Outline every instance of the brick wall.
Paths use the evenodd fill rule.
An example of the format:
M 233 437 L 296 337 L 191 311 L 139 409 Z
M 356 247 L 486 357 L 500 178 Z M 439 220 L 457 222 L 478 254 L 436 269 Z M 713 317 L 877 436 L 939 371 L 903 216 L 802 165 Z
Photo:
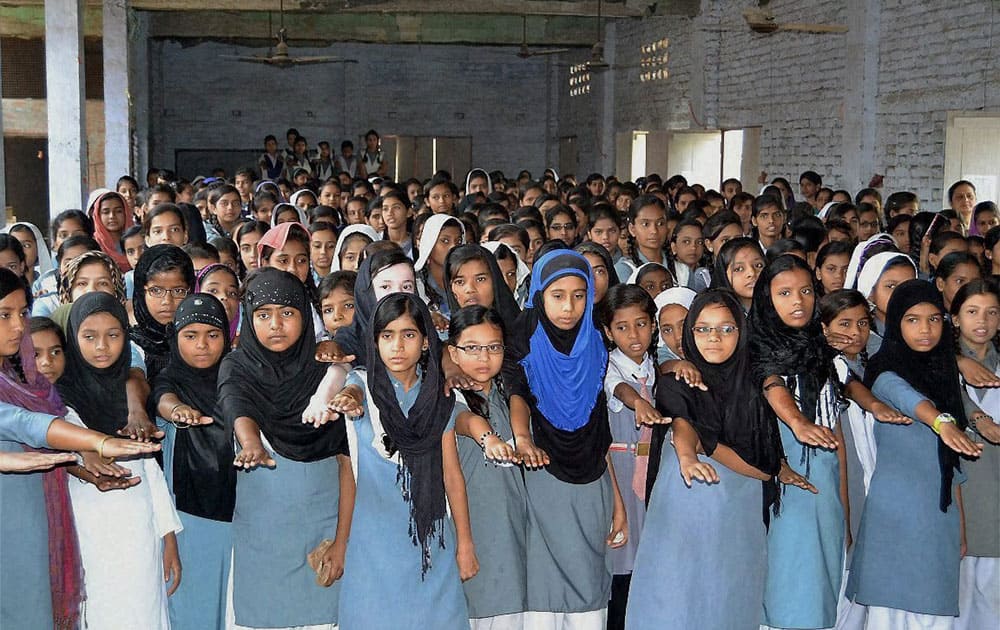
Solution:
M 948 111 L 1000 111 L 1000 69 L 992 42 L 1000 4 L 983 0 L 964 0 L 948 3 L 913 2 L 908 0 L 772 0 L 768 6 L 780 22 L 847 24 L 850 34 L 753 33 L 745 23 L 741 11 L 757 4 L 751 0 L 703 0 L 699 16 L 661 16 L 616 22 L 609 45 L 614 47 L 614 132 L 761 127 L 761 164 L 771 177 L 784 175 L 794 182 L 806 168 L 820 172 L 828 185 L 858 190 L 875 172 L 885 174 L 885 193 L 904 189 L 916 192 L 927 207 L 941 206 L 945 129 Z M 600 94 L 570 98 L 564 81 L 560 89 L 560 136 L 595 122 L 602 98 Z M 639 82 L 640 46 L 664 37 L 670 38 L 667 82 Z
M 1000 41 L 1000 6 L 997 2 L 968 0 L 945 3 L 912 2 L 905 0 L 884 0 L 882 10 L 882 33 L 879 44 L 879 70 L 876 161 L 885 165 L 886 182 L 899 182 L 900 188 L 914 191 L 925 201 L 942 206 L 945 127 L 948 111 L 1000 111 L 1000 66 L 997 59 L 1000 53 L 994 48 Z
M 519 59 L 514 48 L 491 47 L 341 44 L 325 48 L 293 48 L 295 55 L 335 55 L 359 60 L 357 64 L 317 65 L 280 69 L 220 59 L 222 54 L 262 54 L 262 50 L 212 42 L 186 46 L 174 41 L 154 41 L 150 50 L 151 120 L 151 163 L 173 165 L 175 149 L 221 148 L 242 149 L 259 147 L 268 132 L 277 136 L 282 147 L 284 130 L 292 125 L 308 138 L 311 148 L 324 139 L 338 147 L 343 138 L 356 139 L 371 127 L 386 135 L 425 136 L 472 136 L 472 164 L 513 174 L 522 167 L 540 173 L 554 155 L 556 132 L 555 93 L 550 91 L 550 58 Z

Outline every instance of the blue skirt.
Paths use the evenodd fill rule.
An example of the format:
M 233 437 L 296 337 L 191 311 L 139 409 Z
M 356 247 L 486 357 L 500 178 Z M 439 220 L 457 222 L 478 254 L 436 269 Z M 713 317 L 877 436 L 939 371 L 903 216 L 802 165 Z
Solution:
M 760 481 L 738 474 L 710 458 L 705 458 L 719 474 L 719 484 L 707 484 L 696 479 L 688 489 L 679 473 L 677 457 L 673 448 L 666 443 L 659 475 L 652 491 L 645 523 L 645 533 L 638 547 L 628 600 L 626 626 L 627 630 L 686 630 L 692 628 L 736 630 L 758 630 L 767 565 L 765 531 L 762 516 L 762 485 Z
M 339 463 L 336 457 L 306 463 L 293 461 L 273 452 L 275 469 L 259 468 L 238 474 L 236 506 L 233 523 L 233 600 L 236 622 L 240 626 L 274 628 L 337 623 L 339 581 L 327 588 L 317 585 L 315 573 L 307 563 L 307 555 L 325 539 L 335 539 L 337 526 L 339 502 Z

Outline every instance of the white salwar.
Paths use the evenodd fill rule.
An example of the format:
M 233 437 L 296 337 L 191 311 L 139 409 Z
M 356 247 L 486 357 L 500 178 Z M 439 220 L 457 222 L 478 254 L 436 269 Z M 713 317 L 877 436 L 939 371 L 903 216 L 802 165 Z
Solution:
M 524 630 L 605 630 L 607 622 L 607 607 L 598 610 L 573 613 L 545 612 L 534 612 L 530 611 L 524 613 Z
M 960 567 L 959 606 L 960 616 L 955 619 L 954 630 L 978 630 L 984 628 L 995 628 L 1000 626 L 1000 558 L 976 556 L 967 556 L 962 559 Z M 972 399 L 982 409 L 993 416 L 995 420 L 1000 419 L 996 410 L 1000 409 L 1000 389 L 977 390 L 967 385 L 966 389 Z M 985 448 L 998 448 L 987 444 Z M 978 441 L 983 440 L 977 436 Z
M 478 618 L 470 619 L 470 630 L 523 630 L 526 628 L 525 621 L 525 613 L 514 613 L 484 618 Z
M 84 605 L 84 627 L 90 630 L 119 630 L 125 628 L 141 628 L 145 630 L 170 630 L 163 562 L 163 536 L 183 529 L 162 471 L 152 456 L 118 463 L 142 481 L 129 489 L 102 492 L 92 484 L 71 480 L 69 487 L 80 548 L 86 598 Z M 75 411 L 70 410 L 66 417 L 68 421 L 84 427 Z
M 954 630 L 956 617 L 943 616 L 915 613 L 903 610 L 872 606 L 868 606 L 865 630 Z
M 977 630 L 1000 626 L 1000 559 L 996 558 L 967 556 L 961 560 L 960 571 L 959 606 L 960 616 L 955 619 L 954 630 Z

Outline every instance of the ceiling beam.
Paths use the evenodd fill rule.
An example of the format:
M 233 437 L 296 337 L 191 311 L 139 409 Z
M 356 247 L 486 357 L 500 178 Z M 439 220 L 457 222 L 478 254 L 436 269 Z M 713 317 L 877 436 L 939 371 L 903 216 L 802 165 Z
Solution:
M 292 46 L 322 45 L 337 42 L 433 44 L 518 45 L 522 42 L 522 17 L 506 15 L 485 16 L 468 14 L 395 15 L 391 14 L 285 14 L 285 24 Z M 266 46 L 270 27 L 273 33 L 278 27 L 278 17 L 272 14 L 270 26 L 267 12 L 183 11 L 151 14 L 148 37 L 178 39 L 204 39 L 249 42 Z M 597 40 L 596 21 L 592 18 L 549 16 L 551 17 L 527 19 L 527 40 L 530 45 L 590 47 Z
M 562 16 L 587 17 L 597 17 L 600 3 L 601 15 L 609 18 L 638 17 L 643 16 L 643 10 L 618 2 L 614 3 L 594 0 L 578 0 L 574 1 L 558 0 L 381 0 L 338 10 L 349 13 L 369 13 L 373 12 L 394 13 L 455 13 Z M 308 0 L 301 0 L 305 5 Z M 332 6 L 336 2 L 329 2 Z
M 352 4 L 351 0 L 283 0 L 285 13 L 390 13 L 399 14 L 452 13 L 562 16 L 571 17 L 596 17 L 599 0 L 365 0 L 360 4 Z M 279 0 L 129 0 L 129 7 L 137 10 L 160 11 L 279 11 Z M 645 1 L 612 2 L 601 0 L 601 15 L 609 18 L 642 17 Z M 45 0 L 1 0 L 5 7 L 29 6 L 42 6 Z M 101 0 L 87 0 L 88 7 L 101 7 Z M 653 5 L 656 0 L 650 0 L 648 4 Z

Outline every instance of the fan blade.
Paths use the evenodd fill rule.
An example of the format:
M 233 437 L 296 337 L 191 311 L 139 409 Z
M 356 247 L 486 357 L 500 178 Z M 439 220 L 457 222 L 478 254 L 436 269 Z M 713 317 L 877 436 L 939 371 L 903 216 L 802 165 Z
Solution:
M 849 32 L 849 27 L 844 25 L 832 24 L 793 23 L 781 23 L 777 25 L 777 30 L 820 34 L 833 33 L 844 33 Z
M 273 62 L 272 58 L 268 57 L 256 56 L 224 55 L 220 55 L 220 58 L 224 59 L 233 60 L 244 62 L 267 64 L 272 64 Z
M 531 53 L 533 56 L 542 55 L 547 55 L 558 54 L 562 53 L 569 52 L 570 49 L 566 48 L 557 48 L 553 49 L 548 49 L 532 50 Z
M 342 58 L 333 56 L 321 56 L 317 57 L 289 57 L 287 60 L 296 65 L 313 64 L 334 63 L 357 63 L 359 62 L 355 59 Z

